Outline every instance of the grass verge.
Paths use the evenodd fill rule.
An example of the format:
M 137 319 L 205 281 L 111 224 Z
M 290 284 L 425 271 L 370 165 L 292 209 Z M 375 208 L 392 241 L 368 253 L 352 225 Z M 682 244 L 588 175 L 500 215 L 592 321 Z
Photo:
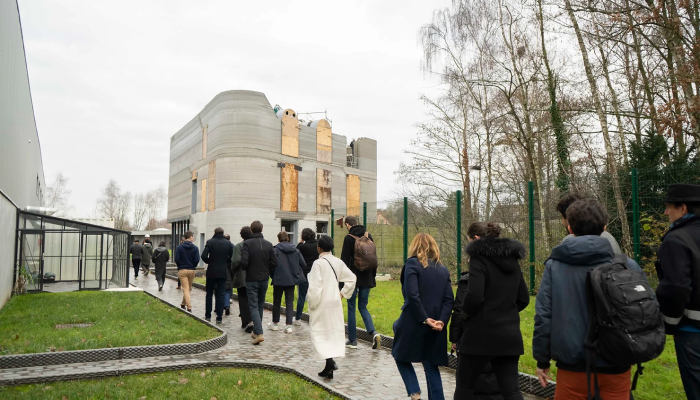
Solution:
M 646 364 L 644 374 L 639 380 L 638 387 L 635 393 L 635 398 L 639 400 L 656 400 L 681 399 L 685 397 L 678 368 L 673 337 L 667 336 L 666 348 L 660 357 Z M 388 336 L 394 336 L 393 329 L 393 323 L 398 318 L 403 301 L 400 282 L 396 280 L 382 282 L 377 282 L 377 287 L 371 291 L 368 308 L 373 318 L 373 322 L 377 331 Z M 534 328 L 535 304 L 535 298 L 533 297 L 528 307 L 520 313 L 525 353 L 520 359 L 519 366 L 520 371 L 534 375 L 536 368 L 536 363 L 532 356 L 532 340 Z M 358 327 L 366 328 L 358 312 L 357 319 Z M 272 302 L 272 289 L 270 286 L 266 298 L 268 302 Z M 556 367 L 552 366 L 552 377 L 556 380 Z M 347 321 L 347 302 L 342 303 Z M 206 278 L 195 278 L 197 282 L 204 283 Z M 295 291 L 295 302 L 297 294 Z
M 0 312 L 0 355 L 19 354 L 134 346 L 198 342 L 220 336 L 217 330 L 190 317 L 142 292 L 110 292 L 82 291 L 80 292 L 30 294 L 12 297 Z M 86 324 L 95 324 L 87 328 L 55 329 L 57 324 Z
M 135 375 L 93 380 L 71 381 L 10 387 L 0 387 L 0 397 L 7 400 L 16 399 L 55 399 L 59 400 L 76 399 L 176 399 L 279 399 L 339 399 L 326 391 L 291 374 L 257 369 L 239 369 L 213 368 L 167 372 L 150 375 Z

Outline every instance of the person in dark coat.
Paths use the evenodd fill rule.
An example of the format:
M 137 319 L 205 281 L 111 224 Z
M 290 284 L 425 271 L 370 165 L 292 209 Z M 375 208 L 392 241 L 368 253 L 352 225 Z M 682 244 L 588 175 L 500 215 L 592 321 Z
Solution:
M 139 240 L 135 240 L 131 247 L 130 246 L 129 252 L 132 258 L 132 264 L 134 269 L 135 279 L 138 279 L 138 273 L 140 268 L 142 255 L 143 251 L 143 247 L 139 244 Z
M 170 259 L 170 255 L 168 250 L 167 250 L 165 241 L 161 241 L 158 246 L 154 251 L 153 255 L 151 259 L 154 265 L 155 271 L 155 277 L 158 283 L 159 291 L 162 291 L 165 279 L 166 269 L 166 264 Z
M 674 334 L 677 359 L 681 377 L 687 398 L 691 400 L 700 400 L 700 185 L 674 184 L 669 187 L 666 202 L 665 214 L 669 216 L 671 223 L 670 229 L 664 236 L 657 255 L 656 268 L 659 281 L 656 293 L 664 319 L 667 334 Z
M 246 289 L 249 300 L 249 305 L 254 326 L 252 335 L 253 339 L 253 345 L 258 345 L 264 341 L 262 322 L 265 299 L 269 283 L 270 271 L 277 266 L 277 260 L 272 243 L 264 239 L 262 232 L 263 228 L 263 224 L 259 221 L 254 221 L 251 225 L 252 237 L 244 241 L 241 250 L 241 259 L 240 263 L 241 267 L 246 273 Z
M 459 343 L 464 331 L 464 321 L 461 317 L 462 308 L 462 304 L 466 295 L 469 278 L 469 270 L 462 272 L 459 280 L 452 313 L 451 322 L 449 326 L 449 340 L 452 352 L 456 352 L 459 358 Z M 480 375 L 475 386 L 473 394 L 475 400 L 502 400 L 503 398 L 500 394 L 498 386 L 498 382 L 490 364 L 490 363 L 485 366 Z
M 245 330 L 246 333 L 252 333 L 254 328 L 251 315 L 248 296 L 246 289 L 246 273 L 241 267 L 241 253 L 244 241 L 252 237 L 253 234 L 249 226 L 244 226 L 240 231 L 240 235 L 243 240 L 235 245 L 233 255 L 231 267 L 232 273 L 232 287 L 235 287 L 238 295 L 239 312 L 239 316 L 241 319 L 241 328 Z
M 523 399 L 519 384 L 518 361 L 524 350 L 519 314 L 528 305 L 530 300 L 527 287 L 518 262 L 525 256 L 525 249 L 522 243 L 511 239 L 500 239 L 500 228 L 494 223 L 476 222 L 469 227 L 467 235 L 470 242 L 466 249 L 469 259 L 469 278 L 460 316 L 463 320 L 463 331 L 459 344 L 459 359 L 456 380 L 455 399 L 472 399 L 480 375 L 486 365 L 490 363 L 498 381 L 499 389 L 504 399 Z
M 306 279 L 315 261 L 320 257 L 317 249 L 318 243 L 316 239 L 316 235 L 313 230 L 309 228 L 302 229 L 301 241 L 297 246 L 305 261 L 306 267 L 303 272 Z M 308 280 L 298 285 L 298 295 L 294 325 L 300 325 L 304 306 L 309 287 Z
M 153 246 L 151 241 L 149 238 L 145 238 L 142 247 L 141 269 L 143 270 L 143 275 L 146 276 L 148 275 L 150 271 L 149 269 L 152 262 L 153 250 Z
M 307 281 L 303 271 L 307 267 L 305 261 L 299 250 L 293 244 L 289 242 L 289 235 L 285 232 L 279 232 L 277 236 L 279 242 L 275 247 L 275 252 L 277 260 L 277 266 L 271 270 L 272 283 L 273 287 L 273 319 L 269 326 L 271 330 L 275 331 L 279 330 L 280 313 L 282 297 L 283 293 L 285 297 L 286 319 L 286 324 L 285 333 L 292 333 L 292 327 L 294 312 L 293 306 L 294 302 L 294 292 L 295 286 Z
M 191 302 L 190 291 L 194 282 L 195 272 L 196 268 L 200 261 L 200 255 L 199 250 L 193 242 L 194 238 L 193 232 L 188 231 L 183 234 L 184 242 L 176 248 L 175 254 L 174 258 L 178 269 L 178 276 L 182 285 L 183 295 L 183 299 L 181 303 L 181 308 L 186 308 L 188 312 L 192 312 L 192 307 Z
M 400 318 L 393 323 L 394 337 L 392 353 L 409 395 L 412 399 L 419 399 L 421 392 L 415 371 L 411 363 L 422 362 L 425 372 L 429 399 L 444 400 L 442 383 L 438 366 L 448 366 L 447 349 L 447 325 L 453 305 L 453 295 L 449 271 L 440 262 L 440 251 L 434 239 L 429 234 L 421 233 L 414 238 L 409 250 L 411 257 L 407 260 L 401 275 L 402 290 L 404 301 Z
M 369 300 L 370 290 L 376 286 L 376 269 L 360 271 L 354 266 L 355 252 L 355 240 L 354 236 L 359 238 L 367 234 L 369 239 L 373 241 L 371 234 L 367 233 L 365 227 L 358 224 L 356 216 L 349 216 L 345 218 L 345 225 L 348 230 L 348 235 L 345 236 L 340 258 L 357 277 L 355 291 L 350 299 L 347 300 L 348 318 L 347 317 L 348 333 L 348 341 L 345 343 L 347 348 L 357 349 L 356 316 L 356 308 L 358 308 L 368 333 L 373 337 L 373 349 L 379 348 L 381 343 L 381 336 L 376 332 L 371 315 L 367 308 Z
M 206 290 L 205 319 L 210 322 L 212 310 L 212 296 L 216 293 L 215 307 L 216 319 L 216 325 L 222 324 L 225 286 L 228 274 L 229 267 L 233 253 L 233 245 L 230 241 L 225 239 L 223 229 L 219 227 L 215 229 L 214 236 L 207 241 L 201 257 L 204 262 L 208 264 L 206 272 Z
M 232 260 L 229 260 L 227 267 L 227 277 L 225 286 L 224 301 L 224 315 L 230 315 L 230 302 L 233 292 L 232 293 L 233 285 L 233 279 L 231 270 L 232 266 Z M 230 234 L 224 234 L 224 238 L 230 242 Z M 235 245 L 234 250 L 235 252 Z

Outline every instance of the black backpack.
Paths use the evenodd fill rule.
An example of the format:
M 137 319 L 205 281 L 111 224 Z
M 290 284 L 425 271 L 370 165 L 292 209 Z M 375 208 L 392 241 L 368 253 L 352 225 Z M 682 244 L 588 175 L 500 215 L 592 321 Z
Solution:
M 600 399 L 595 363 L 598 356 L 614 366 L 624 366 L 637 365 L 632 385 L 632 390 L 636 389 L 637 380 L 643 373 L 642 363 L 655 359 L 663 352 L 665 344 L 665 333 L 663 321 L 656 297 L 643 272 L 630 270 L 627 266 L 627 255 L 615 255 L 612 261 L 589 270 L 587 278 L 587 295 L 590 313 L 590 323 L 586 341 L 586 358 L 588 387 L 590 388 L 591 368 L 595 377 L 594 399 Z

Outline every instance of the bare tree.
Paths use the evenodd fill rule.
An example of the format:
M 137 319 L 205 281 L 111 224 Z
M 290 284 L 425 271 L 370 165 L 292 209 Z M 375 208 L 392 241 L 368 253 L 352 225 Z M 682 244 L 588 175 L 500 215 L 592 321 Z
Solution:
M 120 187 L 115 180 L 111 179 L 103 190 L 101 196 L 97 202 L 97 212 L 101 217 L 114 219 L 116 229 L 127 230 L 131 229 L 128 218 L 131 207 L 131 202 L 132 196 L 130 192 L 122 192 Z
M 58 211 L 53 215 L 60 216 L 66 216 L 74 208 L 68 204 L 68 199 L 72 191 L 68 187 L 69 179 L 64 176 L 62 172 L 58 172 L 53 181 L 49 184 L 47 186 L 45 201 L 45 206 L 49 208 L 54 208 Z

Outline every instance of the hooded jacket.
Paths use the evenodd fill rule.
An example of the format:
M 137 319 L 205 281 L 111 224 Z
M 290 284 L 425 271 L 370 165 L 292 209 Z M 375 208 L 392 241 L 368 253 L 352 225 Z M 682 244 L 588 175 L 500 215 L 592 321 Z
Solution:
M 141 265 L 142 265 L 147 267 L 151 265 L 152 261 L 153 251 L 153 247 L 151 243 L 144 243 L 142 246 L 142 258 Z
M 255 233 L 251 238 L 244 241 L 242 246 L 241 253 L 240 267 L 246 272 L 246 282 L 268 281 L 270 275 L 270 271 L 277 266 L 277 258 L 273 246 L 269 241 L 265 240 L 262 233 Z
M 155 250 L 152 258 L 156 271 L 160 272 L 164 271 L 166 267 L 166 263 L 170 260 L 170 256 L 169 252 L 166 247 L 162 246 L 158 246 Z
M 354 266 L 355 250 L 355 239 L 351 235 L 358 237 L 364 236 L 366 231 L 364 225 L 356 225 L 349 230 L 349 234 L 345 236 L 341 254 L 341 259 L 357 277 L 356 287 L 367 287 L 372 288 L 376 287 L 376 268 L 370 270 L 360 271 Z M 373 241 L 371 234 L 368 234 L 369 238 Z
M 271 269 L 272 286 L 294 286 L 307 281 L 303 271 L 307 268 L 306 263 L 300 251 L 290 242 L 280 242 L 274 247 L 277 260 L 277 266 Z
M 199 250 L 196 245 L 189 241 L 185 241 L 177 247 L 175 253 L 175 262 L 177 265 L 178 270 L 184 269 L 195 270 L 200 261 L 200 257 Z
M 512 356 L 524 354 L 524 350 L 520 324 L 519 312 L 529 305 L 529 294 L 518 261 L 525 256 L 525 249 L 522 243 L 511 239 L 485 238 L 473 241 L 466 247 L 466 252 L 470 258 L 469 265 L 469 277 L 461 306 L 461 314 L 463 330 L 459 344 L 460 354 L 487 356 Z
M 667 333 L 674 334 L 677 329 L 696 331 L 700 328 L 700 216 L 695 215 L 674 222 L 672 226 L 663 238 L 657 255 L 656 268 L 657 274 L 660 281 L 656 293 L 664 319 Z M 685 232 L 687 236 L 680 233 Z
M 209 279 L 227 279 L 229 272 L 228 272 L 233 253 L 233 245 L 230 241 L 226 239 L 223 234 L 215 234 L 212 238 L 207 241 L 201 257 L 204 262 L 208 264 L 206 272 L 206 277 Z
M 557 367 L 568 371 L 585 372 L 585 341 L 590 320 L 586 289 L 587 274 L 592 268 L 613 261 L 614 253 L 609 241 L 603 237 L 590 235 L 571 238 L 554 248 L 549 258 L 545 263 L 545 268 L 536 301 L 535 327 L 533 338 L 533 355 L 539 368 L 549 368 L 551 359 L 557 361 Z M 599 373 L 615 374 L 625 372 L 629 367 L 615 367 L 598 357 L 597 364 Z M 630 269 L 641 271 L 640 267 L 632 260 L 628 258 L 627 265 Z
M 304 270 L 304 275 L 307 276 L 310 271 L 312 267 L 314 262 L 319 258 L 318 247 L 318 241 L 315 239 L 311 239 L 298 244 L 297 248 L 301 253 L 304 259 L 306 264 L 306 268 Z
M 243 244 L 243 240 L 242 242 L 237 243 L 234 247 L 231 266 L 232 282 L 232 287 L 237 288 L 246 287 L 246 273 L 241 267 L 241 253 Z

